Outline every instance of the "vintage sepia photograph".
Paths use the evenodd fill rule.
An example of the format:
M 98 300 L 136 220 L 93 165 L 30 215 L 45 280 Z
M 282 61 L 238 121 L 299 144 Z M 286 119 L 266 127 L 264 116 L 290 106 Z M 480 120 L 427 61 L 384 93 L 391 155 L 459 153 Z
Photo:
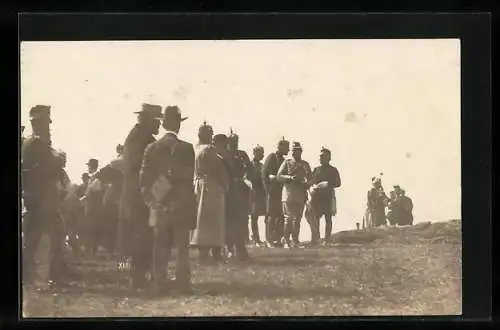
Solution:
M 462 315 L 461 152 L 460 39 L 427 39 L 347 39 L 103 41 L 24 41 L 20 43 L 21 201 L 22 317 L 141 317 Z

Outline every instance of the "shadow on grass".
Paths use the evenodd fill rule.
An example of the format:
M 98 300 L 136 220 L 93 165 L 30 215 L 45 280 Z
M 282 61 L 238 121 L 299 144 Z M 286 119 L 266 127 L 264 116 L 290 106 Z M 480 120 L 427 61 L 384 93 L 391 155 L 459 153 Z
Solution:
M 196 289 L 205 295 L 212 296 L 226 296 L 253 299 L 264 299 L 268 298 L 277 299 L 281 298 L 306 299 L 312 299 L 320 297 L 327 298 L 333 298 L 360 297 L 364 295 L 358 290 L 338 287 L 299 287 L 278 285 L 269 283 L 216 282 L 201 282 L 196 284 Z

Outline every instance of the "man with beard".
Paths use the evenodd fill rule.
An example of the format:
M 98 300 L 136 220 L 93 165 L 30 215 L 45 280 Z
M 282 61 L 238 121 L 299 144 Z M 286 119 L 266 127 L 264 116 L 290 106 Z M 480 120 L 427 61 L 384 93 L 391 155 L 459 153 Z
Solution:
M 28 285 L 34 284 L 36 276 L 36 268 L 35 254 L 44 233 L 50 238 L 50 250 L 48 254 L 49 269 L 47 286 L 52 288 L 61 281 L 65 266 L 62 257 L 62 249 L 64 241 L 63 225 L 59 210 L 59 198 L 57 184 L 61 179 L 63 161 L 52 148 L 50 129 L 51 120 L 50 115 L 50 106 L 38 105 L 30 109 L 30 119 L 33 135 L 25 140 L 22 147 L 22 191 L 27 214 L 23 222 L 24 241 L 23 262 L 23 284 Z
M 248 236 L 249 196 L 249 192 L 251 184 L 246 178 L 250 165 L 250 161 L 248 156 L 245 151 L 238 149 L 239 137 L 232 130 L 228 139 L 228 153 L 231 160 L 232 168 L 232 179 L 229 188 L 229 194 L 228 194 L 226 226 L 227 230 L 226 234 L 227 238 L 226 242 L 229 252 L 229 257 L 236 256 L 237 260 L 241 261 L 245 261 L 249 258 L 246 246 L 246 240 Z
M 151 264 L 151 253 L 152 247 L 151 243 L 152 235 L 151 229 L 148 224 L 149 210 L 143 199 L 139 184 L 139 174 L 145 150 L 148 145 L 156 141 L 154 136 L 159 133 L 162 106 L 143 103 L 141 111 L 137 112 L 138 122 L 132 129 L 124 142 L 123 159 L 124 174 L 122 190 L 120 201 L 121 216 L 118 237 L 118 251 L 124 258 L 123 263 L 129 268 L 128 257 L 131 257 L 131 288 L 142 289 L 147 285 L 146 274 Z
M 212 127 L 204 123 L 199 129 L 198 133 L 199 141 L 196 151 L 195 172 L 195 193 L 197 200 L 197 224 L 195 229 L 192 234 L 191 245 L 199 248 L 199 261 L 203 264 L 209 262 L 209 250 L 211 250 L 214 262 L 222 262 L 222 249 L 225 244 L 225 229 L 226 221 L 225 217 L 226 195 L 228 193 L 230 177 L 222 158 L 223 156 L 218 154 L 216 147 L 212 145 L 212 139 L 213 131 Z
M 268 247 L 278 247 L 282 246 L 281 239 L 283 235 L 284 223 L 281 198 L 282 196 L 283 184 L 277 180 L 277 172 L 284 160 L 284 158 L 289 152 L 289 142 L 283 138 L 278 144 L 276 151 L 268 155 L 262 168 L 262 179 L 266 195 L 266 217 L 265 221 L 266 225 L 265 230 L 266 240 Z
M 282 198 L 285 221 L 284 243 L 286 248 L 296 248 L 300 247 L 299 235 L 300 233 L 300 224 L 307 196 L 307 183 L 310 179 L 311 171 L 309 163 L 302 159 L 302 148 L 299 142 L 294 142 L 292 146 L 292 158 L 286 159 L 279 168 L 277 176 L 280 181 L 284 183 Z M 291 235 L 292 240 L 289 239 Z
M 195 228 L 196 222 L 196 202 L 193 184 L 195 156 L 193 145 L 178 138 L 181 122 L 188 118 L 181 116 L 180 109 L 176 106 L 167 106 L 164 112 L 163 119 L 163 128 L 167 131 L 162 138 L 148 146 L 145 151 L 139 178 L 142 195 L 149 206 L 155 223 L 148 223 L 154 230 L 153 270 L 152 277 L 156 289 L 161 289 L 161 284 L 165 277 L 165 260 L 167 263 L 172 248 L 175 244 L 177 251 L 176 276 L 175 288 L 184 293 L 191 293 L 191 274 L 189 258 L 189 232 Z M 155 187 L 162 188 L 158 191 Z
M 250 211 L 251 217 L 252 241 L 258 246 L 262 245 L 258 225 L 258 220 L 260 215 L 265 215 L 265 191 L 261 175 L 262 171 L 262 160 L 264 156 L 264 148 L 259 145 L 257 145 L 253 150 L 254 157 L 248 172 L 248 178 L 252 185 L 250 193 Z
M 330 165 L 331 155 L 331 151 L 323 147 L 320 153 L 320 165 L 314 169 L 308 184 L 311 197 L 307 206 L 310 216 L 306 217 L 311 227 L 311 245 L 318 245 L 320 238 L 319 225 L 321 217 L 325 216 L 325 231 L 324 242 L 329 241 L 332 230 L 332 217 L 335 216 L 337 211 L 335 193 L 335 188 L 340 187 L 341 183 L 339 172 L 336 167 Z

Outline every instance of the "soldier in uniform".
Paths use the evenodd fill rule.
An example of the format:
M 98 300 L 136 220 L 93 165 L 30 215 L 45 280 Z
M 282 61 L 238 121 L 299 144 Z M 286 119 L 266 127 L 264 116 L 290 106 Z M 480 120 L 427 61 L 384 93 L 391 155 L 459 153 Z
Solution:
M 239 137 L 232 130 L 228 139 L 228 153 L 231 160 L 232 168 L 232 178 L 229 189 L 226 218 L 226 243 L 231 257 L 234 256 L 240 261 L 245 261 L 249 258 L 246 246 L 246 240 L 248 236 L 249 198 L 249 192 L 251 184 L 246 178 L 250 165 L 250 161 L 248 156 L 245 151 L 238 149 Z
M 200 263 L 207 263 L 209 260 L 209 251 L 210 249 L 215 262 L 222 262 L 222 249 L 225 244 L 225 232 L 226 218 L 225 220 L 226 194 L 228 193 L 230 177 L 221 155 L 218 154 L 216 147 L 212 145 L 213 128 L 205 123 L 199 128 L 198 136 L 199 138 L 199 143 L 196 149 L 195 174 L 195 192 L 197 199 L 197 224 L 192 236 L 191 243 L 192 246 L 198 247 Z
M 189 258 L 189 232 L 194 229 L 196 224 L 196 202 L 193 184 L 195 156 L 193 145 L 178 138 L 181 122 L 188 118 L 181 116 L 180 109 L 176 106 L 167 106 L 164 112 L 163 127 L 166 131 L 165 135 L 157 141 L 152 143 L 146 148 L 140 172 L 140 183 L 141 191 L 145 201 L 151 201 L 151 189 L 160 177 L 164 177 L 170 184 L 170 189 L 166 190 L 164 195 L 161 199 L 150 204 L 156 214 L 156 238 L 166 237 L 166 255 L 167 259 L 174 244 L 177 249 L 176 278 L 176 288 L 184 293 L 191 293 L 191 274 Z M 164 241 L 160 241 L 155 247 L 155 258 L 154 263 L 157 270 L 153 272 L 154 283 L 160 284 L 159 280 L 164 278 L 165 265 L 159 252 L 165 248 Z
M 138 289 L 145 288 L 147 283 L 146 278 L 146 274 L 151 264 L 151 229 L 148 225 L 149 213 L 149 208 L 145 203 L 142 196 L 139 184 L 139 174 L 145 150 L 147 146 L 155 141 L 154 135 L 159 133 L 160 120 L 162 117 L 162 107 L 158 105 L 145 104 L 142 105 L 142 110 L 138 112 L 138 122 L 132 129 L 124 142 L 123 161 L 124 174 L 122 192 L 120 202 L 120 221 L 118 236 L 118 251 L 124 258 L 131 257 L 131 286 Z
M 257 145 L 253 150 L 254 157 L 248 172 L 248 178 L 252 185 L 250 193 L 250 211 L 251 217 L 252 241 L 257 245 L 261 245 L 260 235 L 258 225 L 258 220 L 261 215 L 265 215 L 266 207 L 265 192 L 261 174 L 262 172 L 262 160 L 264 156 L 264 148 L 259 145 Z
M 276 151 L 268 155 L 262 168 L 262 179 L 266 195 L 266 218 L 265 220 L 266 226 L 265 230 L 266 240 L 268 247 L 278 247 L 282 245 L 281 240 L 284 229 L 284 222 L 282 210 L 282 204 L 281 200 L 282 194 L 283 184 L 277 180 L 277 173 L 285 157 L 289 152 L 289 142 L 283 138 L 282 140 L 278 142 L 277 149 Z
M 323 147 L 320 152 L 320 165 L 314 169 L 308 184 L 310 191 L 311 198 L 308 203 L 307 207 L 311 209 L 311 217 L 308 219 L 310 224 L 312 237 L 311 242 L 312 245 L 319 243 L 320 236 L 319 227 L 319 221 L 323 215 L 325 218 L 325 234 L 324 238 L 325 242 L 329 241 L 332 230 L 332 217 L 335 216 L 337 211 L 335 195 L 335 188 L 340 187 L 341 181 L 339 173 L 336 167 L 330 165 L 331 155 L 331 151 Z
M 34 283 L 36 270 L 35 253 L 38 247 L 42 234 L 47 234 L 50 239 L 49 266 L 49 287 L 53 286 L 61 281 L 65 265 L 62 258 L 62 249 L 64 242 L 63 224 L 59 211 L 59 198 L 57 184 L 60 179 L 63 161 L 51 147 L 50 123 L 52 122 L 50 116 L 50 106 L 38 105 L 30 109 L 30 119 L 32 127 L 33 135 L 25 140 L 22 147 L 22 189 L 27 215 L 23 225 L 25 244 L 23 255 L 23 282 L 28 285 Z
M 307 196 L 307 184 L 311 175 L 311 171 L 309 163 L 302 159 L 302 148 L 299 142 L 294 142 L 292 146 L 292 158 L 284 160 L 279 169 L 277 175 L 278 180 L 284 183 L 282 195 L 283 208 L 283 212 L 285 220 L 285 224 L 284 243 L 286 248 L 296 248 L 300 247 L 299 235 L 300 233 L 300 224 Z M 292 240 L 289 239 L 291 235 Z

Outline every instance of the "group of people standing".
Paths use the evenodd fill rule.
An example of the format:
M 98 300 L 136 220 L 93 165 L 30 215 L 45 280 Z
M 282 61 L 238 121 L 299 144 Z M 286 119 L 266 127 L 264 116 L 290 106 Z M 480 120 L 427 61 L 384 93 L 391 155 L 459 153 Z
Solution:
M 94 254 L 100 246 L 123 257 L 129 263 L 132 288 L 145 288 L 148 272 L 157 279 L 166 275 L 154 265 L 167 262 L 174 246 L 177 250 L 176 289 L 191 291 L 191 273 L 189 263 L 189 248 L 198 248 L 200 263 L 224 262 L 227 257 L 246 262 L 250 257 L 246 247 L 249 240 L 249 218 L 251 226 L 252 242 L 263 246 L 259 233 L 258 222 L 260 216 L 265 216 L 265 244 L 270 247 L 302 248 L 299 238 L 301 220 L 304 213 L 312 232 L 311 245 L 320 244 L 319 221 L 324 216 L 326 221 L 325 240 L 329 239 L 332 229 L 332 217 L 336 215 L 335 188 L 340 187 L 341 183 L 338 170 L 330 164 L 331 152 L 323 147 L 320 152 L 320 165 L 312 171 L 308 162 L 302 159 L 302 145 L 293 141 L 291 148 L 292 157 L 285 159 L 290 150 L 290 142 L 283 138 L 277 144 L 277 148 L 264 159 L 264 149 L 258 145 L 253 149 L 253 160 L 244 151 L 239 149 L 239 137 L 231 130 L 230 135 L 214 134 L 212 127 L 205 122 L 198 129 L 198 142 L 195 146 L 177 137 L 184 119 L 178 106 L 167 106 L 164 110 L 158 105 L 144 104 L 137 113 L 139 119 L 126 138 L 124 144 L 117 147 L 117 158 L 101 169 L 97 159 L 91 159 L 87 164 L 89 172 L 82 174 L 82 185 L 71 185 L 65 171 L 66 154 L 53 150 L 50 135 L 50 106 L 34 106 L 29 113 L 34 135 L 22 141 L 22 186 L 26 215 L 23 219 L 25 278 L 27 284 L 33 277 L 33 255 L 41 234 L 47 231 L 51 233 L 52 264 L 51 283 L 57 283 L 61 272 L 56 267 L 64 269 L 59 242 L 66 232 L 69 245 L 75 247 L 80 244 Z M 157 140 L 160 125 L 164 128 L 165 134 Z
M 400 226 L 413 225 L 413 202 L 406 194 L 404 190 L 398 185 L 394 185 L 393 188 L 388 197 L 385 192 L 382 183 L 381 176 L 377 177 L 372 177 L 372 186 L 367 195 L 367 208 L 363 220 L 363 227 L 368 228 L 386 225 L 388 221 L 391 226 L 399 225 Z

